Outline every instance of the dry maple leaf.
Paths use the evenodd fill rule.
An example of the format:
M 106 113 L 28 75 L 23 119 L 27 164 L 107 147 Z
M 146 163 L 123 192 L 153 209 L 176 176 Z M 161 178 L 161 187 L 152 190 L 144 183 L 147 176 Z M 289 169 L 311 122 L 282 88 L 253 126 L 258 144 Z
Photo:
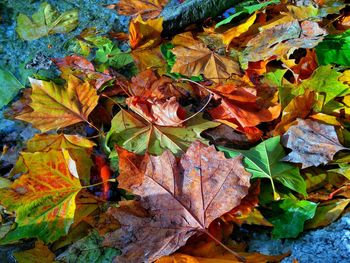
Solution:
M 144 118 L 152 123 L 162 126 L 171 126 L 175 127 L 177 126 L 181 126 L 186 115 L 186 111 L 182 108 L 178 102 L 177 102 L 175 97 L 171 97 L 170 99 L 165 101 L 155 100 L 147 99 L 149 100 L 144 100 L 138 97 L 131 97 L 126 100 L 127 105 L 135 112 Z
M 158 17 L 161 12 L 166 4 L 167 4 L 168 0 L 121 0 L 116 4 L 115 4 L 107 6 L 107 8 L 113 9 L 117 9 L 119 14 L 128 16 L 141 15 L 143 19 L 147 19 L 154 18 Z
M 326 164 L 333 159 L 334 154 L 341 150 L 348 149 L 341 145 L 337 137 L 337 134 L 334 126 L 322 124 L 316 121 L 298 119 L 297 125 L 291 126 L 282 138 L 282 142 L 285 147 L 292 149 L 292 152 L 281 160 L 302 164 L 302 168 L 306 168 L 312 166 L 318 166 L 321 164 Z
M 140 217 L 117 209 L 111 209 L 110 213 L 121 223 L 122 227 L 106 237 L 104 245 L 116 247 L 122 249 L 123 255 L 116 258 L 114 262 L 151 262 L 165 255 L 169 255 L 185 244 L 188 239 L 195 234 L 202 232 L 208 233 L 207 228 L 211 222 L 239 204 L 244 196 L 248 193 L 250 174 L 244 170 L 241 156 L 231 159 L 226 159 L 223 153 L 217 152 L 213 146 L 208 147 L 196 140 L 189 148 L 178 163 L 175 157 L 171 152 L 167 151 L 160 156 L 150 156 L 145 169 L 145 173 L 138 173 L 128 178 L 124 177 L 119 179 L 119 188 L 129 188 L 133 193 L 141 196 L 141 204 L 150 213 L 150 217 Z
M 214 91 L 215 93 L 214 98 L 220 101 L 222 103 L 219 106 L 213 109 L 209 110 L 210 115 L 215 119 L 220 120 L 226 120 L 234 123 L 244 128 L 249 127 L 253 127 L 263 122 L 267 122 L 271 121 L 275 119 L 279 116 L 281 107 L 279 104 L 273 105 L 266 109 L 258 105 L 257 101 L 258 97 L 248 89 L 244 87 L 239 83 L 234 84 L 230 84 L 220 85 L 216 87 Z
M 187 46 L 181 46 L 175 47 L 172 51 L 176 56 L 176 61 L 172 69 L 172 72 L 182 74 L 186 76 L 197 76 L 203 74 L 206 78 L 218 83 L 222 80 L 227 79 L 233 74 L 241 74 L 239 64 L 231 59 L 227 57 L 221 56 L 212 51 L 208 48 L 202 43 L 198 42 L 199 43 Z
M 69 80 L 69 76 L 72 74 L 82 79 L 87 80 L 98 90 L 106 82 L 114 78 L 107 74 L 96 72 L 94 67 L 92 63 L 85 58 L 77 55 L 71 55 L 73 56 L 68 56 L 64 58 L 58 58 L 52 59 L 57 66 L 61 72 L 61 77 L 64 79 Z
M 49 82 L 30 78 L 30 82 L 32 86 L 31 102 L 29 106 L 32 108 L 32 112 L 26 112 L 16 117 L 17 119 L 29 122 L 33 124 L 33 126 L 44 132 L 54 129 L 58 129 L 77 123 L 88 120 L 89 115 L 98 103 L 99 96 L 97 94 L 95 89 L 87 82 L 83 82 L 71 74 L 66 87 L 61 87 L 52 82 Z

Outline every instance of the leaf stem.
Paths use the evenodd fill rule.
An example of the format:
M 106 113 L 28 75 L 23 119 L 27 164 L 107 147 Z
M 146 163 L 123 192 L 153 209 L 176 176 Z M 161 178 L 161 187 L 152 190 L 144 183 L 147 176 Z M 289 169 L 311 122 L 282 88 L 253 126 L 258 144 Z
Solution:
M 116 182 L 116 179 L 112 178 L 114 179 L 109 179 L 105 181 L 104 181 L 94 184 L 86 186 L 82 186 L 83 189 L 96 186 L 103 184 L 107 182 Z
M 227 251 L 232 254 L 241 262 L 246 262 L 246 259 L 243 257 L 239 255 L 239 254 L 232 250 L 224 244 L 214 236 L 206 229 L 203 229 L 205 230 L 201 230 L 210 237 L 214 241 L 219 245 L 221 246 Z

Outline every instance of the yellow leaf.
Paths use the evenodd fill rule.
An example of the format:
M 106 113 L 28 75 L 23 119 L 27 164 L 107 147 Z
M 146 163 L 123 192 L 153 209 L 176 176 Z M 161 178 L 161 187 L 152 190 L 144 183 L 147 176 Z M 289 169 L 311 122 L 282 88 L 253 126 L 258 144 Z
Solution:
M 257 16 L 255 12 L 253 15 L 248 18 L 245 22 L 237 26 L 230 29 L 223 33 L 223 40 L 224 44 L 229 45 L 234 38 L 238 37 L 242 34 L 246 32 L 254 22 L 255 21 Z
M 172 72 L 182 74 L 186 76 L 197 76 L 203 74 L 206 78 L 218 83 L 222 80 L 229 78 L 231 74 L 240 74 L 240 68 L 238 63 L 227 57 L 221 56 L 207 48 L 204 44 L 199 42 L 199 43 L 193 45 L 185 46 L 181 46 L 175 47 L 172 51 L 176 56 L 176 61 L 172 69 Z
M 335 126 L 341 126 L 341 125 L 335 116 L 327 115 L 329 114 L 319 113 L 315 113 L 317 114 L 310 115 L 310 117 L 311 119 L 320 121 L 326 124 L 332 125 Z
M 87 81 L 83 82 L 72 74 L 69 78 L 67 86 L 63 87 L 59 86 L 54 83 L 30 78 L 30 82 L 32 86 L 31 102 L 29 105 L 32 109 L 32 111 L 17 116 L 16 119 L 23 120 L 32 123 L 33 126 L 44 132 L 54 129 L 58 129 L 77 123 L 88 120 L 88 117 L 97 104 L 99 98 L 94 87 L 93 89 Z
M 129 38 L 130 40 L 130 44 L 132 49 L 137 49 L 135 48 L 141 49 L 153 47 L 157 46 L 161 41 L 161 33 L 163 29 L 162 23 L 164 22 L 162 17 L 156 19 L 152 19 L 145 21 L 141 18 L 143 17 L 139 16 L 130 22 L 129 30 L 130 34 Z
M 343 82 L 345 84 L 350 84 L 350 70 L 345 70 L 341 76 L 339 77 L 339 81 Z

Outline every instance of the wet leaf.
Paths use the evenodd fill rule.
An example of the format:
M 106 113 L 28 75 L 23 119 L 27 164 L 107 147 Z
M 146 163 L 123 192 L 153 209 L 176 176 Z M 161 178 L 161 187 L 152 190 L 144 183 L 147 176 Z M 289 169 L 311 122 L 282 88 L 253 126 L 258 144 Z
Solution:
M 290 127 L 288 131 L 282 136 L 282 142 L 284 146 L 289 148 L 293 151 L 287 155 L 282 160 L 297 163 L 301 163 L 303 169 L 311 166 L 318 166 L 322 164 L 326 164 L 333 159 L 334 154 L 341 150 L 348 149 L 340 144 L 334 126 L 322 124 L 316 121 L 298 119 L 297 124 Z
M 280 137 L 278 136 L 269 139 L 261 143 L 255 147 L 248 150 L 233 150 L 219 146 L 218 148 L 223 151 L 231 157 L 237 156 L 238 152 L 242 153 L 244 157 L 244 165 L 249 172 L 252 173 L 252 178 L 266 178 L 270 180 L 274 191 L 274 195 L 275 199 L 278 199 L 278 193 L 275 191 L 274 180 L 293 190 L 306 196 L 306 185 L 304 180 L 299 173 L 299 169 L 287 163 L 282 162 L 281 159 L 286 156 L 284 150 L 280 143 Z
M 199 136 L 204 130 L 218 126 L 220 124 L 203 119 L 200 114 L 184 123 L 184 127 L 166 127 L 150 124 L 138 119 L 134 114 L 121 109 L 121 111 L 112 119 L 112 126 L 106 137 L 107 143 L 112 150 L 115 144 L 135 153 L 142 154 L 147 151 L 152 154 L 158 155 L 162 154 L 165 150 L 169 150 L 173 153 L 177 155 L 184 152 L 191 143 L 196 140 L 207 141 Z
M 222 153 L 216 151 L 214 147 L 208 147 L 197 141 L 193 143 L 182 157 L 178 165 L 175 157 L 171 152 L 167 151 L 160 156 L 150 156 L 145 173 L 139 185 L 140 179 L 134 176 L 134 184 L 128 179 L 125 186 L 123 181 L 119 180 L 119 187 L 131 186 L 133 193 L 141 196 L 141 203 L 143 207 L 147 207 L 151 217 L 138 217 L 133 214 L 129 214 L 122 210 L 110 209 L 110 213 L 121 223 L 122 228 L 108 235 L 104 242 L 105 245 L 122 248 L 123 255 L 116 259 L 119 262 L 133 262 L 153 261 L 164 255 L 168 255 L 186 243 L 187 239 L 200 231 L 204 231 L 212 221 L 240 203 L 241 199 L 248 193 L 250 174 L 245 171 L 241 163 L 241 156 L 233 159 L 226 159 Z
M 88 116 L 97 104 L 99 98 L 95 89 L 92 88 L 88 82 L 83 82 L 71 75 L 66 86 L 65 87 L 61 87 L 52 82 L 34 79 L 30 79 L 32 87 L 31 101 L 29 105 L 32 108 L 32 112 L 25 113 L 18 116 L 15 118 L 32 123 L 34 127 L 38 128 L 43 132 L 53 129 L 63 128 L 73 124 L 85 121 L 88 121 Z
M 38 12 L 34 13 L 31 20 L 28 16 L 23 14 L 19 14 L 17 18 L 17 25 L 16 30 L 19 35 L 22 39 L 31 41 L 50 34 L 62 33 L 66 33 L 71 31 L 75 29 L 78 25 L 78 10 L 74 9 L 67 11 L 61 14 L 49 4 L 45 2 L 40 5 Z

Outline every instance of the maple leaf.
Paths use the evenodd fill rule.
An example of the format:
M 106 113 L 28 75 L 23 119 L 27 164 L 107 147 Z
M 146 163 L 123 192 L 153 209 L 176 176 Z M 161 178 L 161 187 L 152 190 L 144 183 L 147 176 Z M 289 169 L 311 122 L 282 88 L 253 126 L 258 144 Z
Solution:
M 270 179 L 274 194 L 274 199 L 278 199 L 279 194 L 275 191 L 274 180 L 275 180 L 287 187 L 306 196 L 306 185 L 304 180 L 299 173 L 299 169 L 287 163 L 284 163 L 280 161 L 285 155 L 284 150 L 280 143 L 280 137 L 276 136 L 271 138 L 248 150 L 232 150 L 218 145 L 218 149 L 227 153 L 229 157 L 234 157 L 241 153 L 244 155 L 244 163 L 247 170 L 252 173 L 252 178 L 266 178 Z
M 69 76 L 73 74 L 75 76 L 82 79 L 87 80 L 98 90 L 106 82 L 114 78 L 107 74 L 96 72 L 94 67 L 92 63 L 83 57 L 75 55 L 71 55 L 61 59 L 59 58 L 52 59 L 55 64 L 56 64 L 61 72 L 61 77 L 69 82 Z
M 321 164 L 326 164 L 331 160 L 332 160 L 335 153 L 346 148 L 340 144 L 334 126 L 322 124 L 316 121 L 298 119 L 297 124 L 290 127 L 286 133 L 282 136 L 282 142 L 285 147 L 292 149 L 292 152 L 282 159 L 282 160 L 297 163 L 301 163 L 303 169 L 311 166 L 318 166 Z
M 275 119 L 279 116 L 280 112 L 280 104 L 274 105 L 266 109 L 259 106 L 257 102 L 258 98 L 251 90 L 241 85 L 245 84 L 242 82 L 238 82 L 240 83 L 219 85 L 213 89 L 215 93 L 214 98 L 220 101 L 222 103 L 215 108 L 208 111 L 213 118 L 217 120 L 227 120 L 234 123 L 238 124 L 242 127 L 253 127 L 263 122 L 267 122 L 271 121 Z
M 183 46 L 178 46 L 171 50 L 176 56 L 176 61 L 171 71 L 173 73 L 179 73 L 186 76 L 197 76 L 203 74 L 206 78 L 218 83 L 225 79 L 229 78 L 233 74 L 241 75 L 240 68 L 238 63 L 227 57 L 219 55 L 212 51 L 208 48 L 203 43 L 199 42 L 193 45 Z
M 130 41 L 130 45 L 132 49 L 143 49 L 153 47 L 157 45 L 162 41 L 160 35 L 163 29 L 162 25 L 163 21 L 163 18 L 152 19 L 145 21 L 143 21 L 141 16 L 139 16 L 130 22 L 129 29 L 130 34 L 129 37 Z
M 131 97 L 126 100 L 127 105 L 135 112 L 144 118 L 152 123 L 162 126 L 171 126 L 175 127 L 180 126 L 185 118 L 186 112 L 180 105 L 177 101 L 175 97 L 171 97 L 170 99 L 166 101 L 153 100 L 147 99 L 149 100 L 143 100 L 138 97 Z
M 158 17 L 161 12 L 166 4 L 167 4 L 168 0 L 135 0 L 131 1 L 125 0 L 121 0 L 115 5 L 110 5 L 106 7 L 112 9 L 116 8 L 119 14 L 128 16 L 141 15 L 144 20 L 145 18 L 145 20 Z
M 109 212 L 121 223 L 122 227 L 106 237 L 104 245 L 121 248 L 123 253 L 116 261 L 121 262 L 151 262 L 164 255 L 168 255 L 186 243 L 187 239 L 197 233 L 206 230 L 212 221 L 239 204 L 242 198 L 248 193 L 250 174 L 245 171 L 241 163 L 242 157 L 237 157 L 233 159 L 226 159 L 222 153 L 216 151 L 213 146 L 207 147 L 196 140 L 182 157 L 178 166 L 175 156 L 171 152 L 167 151 L 160 156 L 150 156 L 144 174 L 138 174 L 143 176 L 141 186 L 139 177 L 131 177 L 135 182 L 118 180 L 120 188 L 130 187 L 133 193 L 141 196 L 141 205 L 149 210 L 150 217 L 138 217 L 133 214 L 129 214 L 122 210 L 110 209 Z
M 123 110 L 122 110 L 112 119 L 112 126 L 106 137 L 106 142 L 109 147 L 113 149 L 115 144 L 135 153 L 143 153 L 147 151 L 152 154 L 159 155 L 168 149 L 175 154 L 183 153 L 192 142 L 196 140 L 201 140 L 202 142 L 206 142 L 206 140 L 200 137 L 201 131 L 221 125 L 220 124 L 203 119 L 200 114 L 184 123 L 184 127 L 165 127 L 146 123 L 138 119 L 133 113 Z
M 172 97 L 180 98 L 182 97 L 186 97 L 192 92 L 192 88 L 188 83 L 174 82 L 171 78 L 164 76 L 159 77 L 150 69 L 138 73 L 139 74 L 131 78 L 130 91 L 134 96 L 138 96 L 147 99 L 152 98 L 161 99 L 169 99 Z
M 32 108 L 32 112 L 27 112 L 16 117 L 16 119 L 23 120 L 32 123 L 34 127 L 38 128 L 43 132 L 53 129 L 59 129 L 79 122 L 88 121 L 88 117 L 97 104 L 99 97 L 96 92 L 96 90 L 91 87 L 89 83 L 80 81 L 77 77 L 70 75 L 68 82 L 66 87 L 61 87 L 52 82 L 49 82 L 30 78 L 30 82 L 32 86 L 31 102 L 29 106 Z
M 8 188 L 4 188 L 0 190 L 0 203 L 10 211 L 15 211 L 17 227 L 6 235 L 0 242 L 4 244 L 18 240 L 22 238 L 36 237 L 46 242 L 51 242 L 56 240 L 67 233 L 74 219 L 75 203 L 75 197 L 82 187 L 80 183 L 74 160 L 70 156 L 68 150 L 63 149 L 61 150 L 50 150 L 46 152 L 22 152 L 21 156 L 26 167 L 27 171 Z
M 27 16 L 23 14 L 19 14 L 17 18 L 17 25 L 16 30 L 19 35 L 22 39 L 31 41 L 50 34 L 62 33 L 66 33 L 71 31 L 77 27 L 78 23 L 78 9 L 73 9 L 65 12 L 60 15 L 57 10 L 53 8 L 49 3 L 43 2 L 40 6 L 38 11 L 32 15 L 32 20 Z

